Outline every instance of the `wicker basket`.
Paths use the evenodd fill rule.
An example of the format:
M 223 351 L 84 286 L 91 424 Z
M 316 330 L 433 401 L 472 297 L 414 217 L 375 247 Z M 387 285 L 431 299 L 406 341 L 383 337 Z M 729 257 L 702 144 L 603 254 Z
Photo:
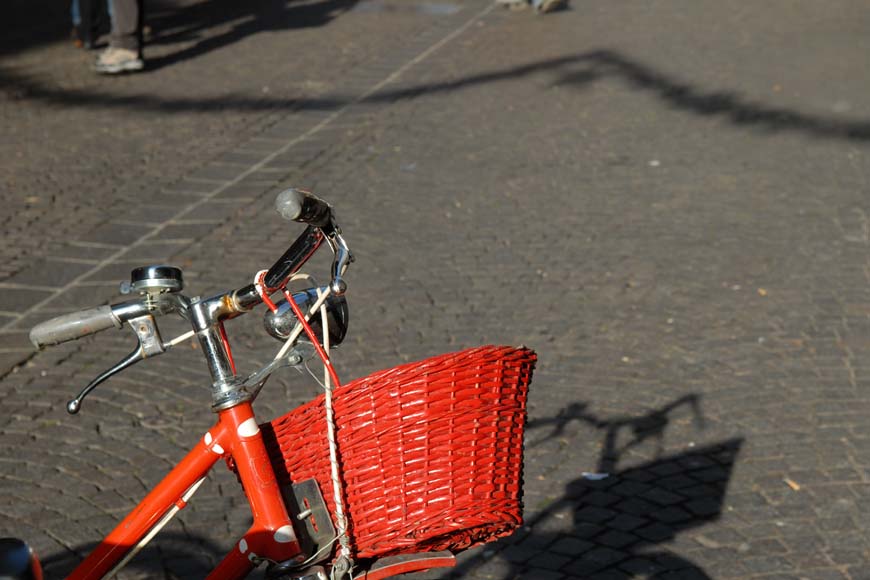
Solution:
M 511 533 L 522 521 L 521 488 L 523 434 L 527 391 L 537 355 L 525 347 L 484 346 L 383 370 L 345 385 L 335 391 L 334 402 L 338 444 L 352 548 L 359 559 L 414 552 L 442 550 L 458 551 Z M 330 510 L 334 514 L 323 400 L 322 396 L 261 427 L 278 478 L 294 481 L 316 478 Z

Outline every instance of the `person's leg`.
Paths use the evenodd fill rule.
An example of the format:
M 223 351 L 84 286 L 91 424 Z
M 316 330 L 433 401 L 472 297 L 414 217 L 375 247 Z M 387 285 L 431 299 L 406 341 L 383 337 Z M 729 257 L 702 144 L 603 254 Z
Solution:
M 112 28 L 110 40 L 110 47 L 135 51 L 138 55 L 141 51 L 140 24 L 141 11 L 138 0 L 108 0 L 111 2 Z
M 72 0 L 70 10 L 71 16 L 71 20 L 74 27 L 78 27 L 81 23 L 81 13 L 79 4 L 79 0 Z
M 144 68 L 144 61 L 141 56 L 142 46 L 141 21 L 142 17 L 141 0 L 110 0 L 112 4 L 112 29 L 109 46 L 98 58 L 94 65 L 94 70 L 103 74 L 116 74 L 141 70 Z

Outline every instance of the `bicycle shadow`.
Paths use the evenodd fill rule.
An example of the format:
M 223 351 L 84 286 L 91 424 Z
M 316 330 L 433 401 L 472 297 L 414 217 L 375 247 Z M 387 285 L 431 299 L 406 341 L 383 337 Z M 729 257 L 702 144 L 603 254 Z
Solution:
M 721 517 L 728 484 L 743 442 L 743 438 L 735 438 L 669 455 L 664 452 L 664 433 L 671 420 L 668 415 L 681 407 L 690 407 L 696 428 L 703 429 L 704 421 L 697 395 L 689 395 L 642 416 L 601 419 L 591 413 L 585 403 L 572 403 L 555 418 L 529 421 L 529 430 L 552 425 L 554 429 L 542 439 L 529 443 L 532 448 L 563 434 L 568 423 L 576 420 L 604 431 L 604 445 L 595 472 L 587 473 L 567 484 L 562 495 L 531 518 L 517 534 L 498 542 L 493 547 L 461 564 L 449 577 L 456 578 L 486 564 L 493 556 L 501 560 L 500 579 L 531 578 L 545 571 L 561 574 L 568 578 L 592 578 L 625 579 L 641 577 L 675 577 L 701 580 L 711 578 L 701 566 L 663 547 L 682 533 L 709 523 Z M 628 452 L 652 438 L 656 446 L 655 459 L 635 466 L 620 468 L 619 464 Z M 571 516 L 570 529 L 564 531 L 566 514 Z M 625 443 L 618 442 L 625 431 L 630 435 Z
M 180 532 L 164 531 L 129 562 L 124 569 L 149 578 L 163 578 L 186 579 L 203 578 L 219 563 L 227 551 L 227 547 L 221 547 L 205 536 Z M 66 578 L 87 554 L 91 553 L 98 543 L 91 542 L 75 546 L 72 550 L 45 555 L 39 554 L 46 578 Z

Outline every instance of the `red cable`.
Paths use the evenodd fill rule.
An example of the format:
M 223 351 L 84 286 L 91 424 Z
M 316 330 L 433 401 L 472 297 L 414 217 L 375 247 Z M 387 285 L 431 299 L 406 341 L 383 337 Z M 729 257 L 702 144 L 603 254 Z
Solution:
M 341 384 L 328 356 L 322 347 L 313 330 L 299 307 L 293 299 L 291 294 L 283 287 L 284 294 L 290 306 L 298 320 L 302 325 L 306 333 L 313 344 L 325 367 L 329 373 L 335 387 L 340 387 Z M 325 327 L 322 332 L 328 331 Z
M 265 304 L 273 313 L 277 311 L 277 307 L 271 299 L 269 293 L 279 288 L 272 289 L 265 286 L 264 279 L 267 272 L 264 270 L 259 273 L 255 282 L 255 288 Z
M 227 353 L 228 359 L 230 363 L 232 371 L 235 376 L 236 372 L 236 368 L 232 354 L 230 346 L 224 325 L 220 322 L 219 327 L 222 342 L 225 349 Z

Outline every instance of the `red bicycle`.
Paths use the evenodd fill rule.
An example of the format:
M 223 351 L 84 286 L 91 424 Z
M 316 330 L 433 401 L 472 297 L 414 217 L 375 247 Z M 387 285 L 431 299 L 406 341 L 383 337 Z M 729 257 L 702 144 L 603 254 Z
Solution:
M 135 268 L 123 291 L 140 295 L 134 300 L 66 315 L 41 323 L 32 330 L 31 339 L 37 347 L 59 344 L 111 328 L 130 327 L 139 341 L 132 353 L 88 384 L 67 406 L 68 413 L 78 413 L 87 394 L 104 381 L 141 360 L 164 354 L 174 346 L 194 337 L 198 340 L 212 378 L 212 409 L 219 418 L 179 463 L 67 577 L 77 580 L 111 577 L 124 567 L 190 500 L 211 468 L 222 458 L 237 475 L 251 508 L 253 524 L 207 578 L 238 580 L 265 563 L 267 577 L 318 580 L 345 578 L 375 580 L 409 572 L 454 564 L 454 553 L 508 534 L 521 523 L 521 466 L 526 397 L 536 355 L 525 347 L 481 347 L 391 368 L 342 386 L 330 360 L 330 349 L 344 339 L 349 321 L 344 274 L 353 258 L 329 204 L 307 192 L 291 189 L 278 195 L 277 210 L 285 217 L 308 226 L 271 268 L 261 271 L 246 286 L 203 299 L 184 296 L 182 271 L 169 265 Z M 271 374 L 283 366 L 304 367 L 317 356 L 324 366 L 323 395 L 280 418 L 259 424 L 252 405 Z M 224 323 L 265 303 L 265 328 L 283 343 L 273 361 L 247 376 L 238 372 Z M 39 562 L 23 541 L 0 539 L 0 576 L 41 578 Z M 299 269 L 325 243 L 334 253 L 329 284 L 319 286 Z M 192 330 L 172 340 L 163 341 L 155 319 L 175 313 L 190 322 Z M 287 285 L 302 280 L 312 286 L 292 293 Z

